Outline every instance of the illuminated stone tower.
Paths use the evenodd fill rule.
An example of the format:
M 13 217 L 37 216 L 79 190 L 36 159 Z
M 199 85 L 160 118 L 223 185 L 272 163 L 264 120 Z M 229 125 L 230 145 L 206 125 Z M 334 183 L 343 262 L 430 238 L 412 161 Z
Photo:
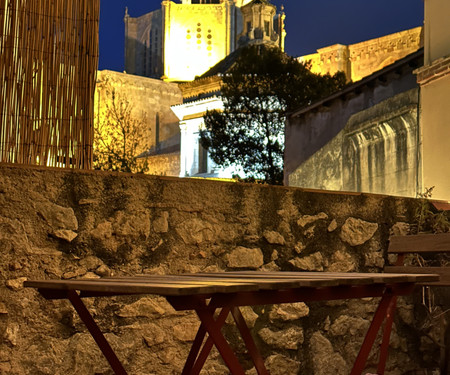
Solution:
M 276 7 L 267 0 L 254 0 L 244 5 L 240 8 L 242 16 L 243 30 L 239 37 L 238 41 L 239 45 L 255 43 L 267 43 L 277 45 L 284 51 L 284 40 L 285 36 L 284 23 L 285 13 L 277 14 Z
M 243 44 L 257 42 L 274 43 L 284 50 L 284 14 L 276 14 L 276 7 L 267 0 L 181 0 L 181 4 L 167 0 L 163 0 L 160 9 L 136 18 L 130 17 L 127 10 L 125 16 L 125 69 L 127 73 L 163 79 L 169 81 L 189 81 L 202 74 Z

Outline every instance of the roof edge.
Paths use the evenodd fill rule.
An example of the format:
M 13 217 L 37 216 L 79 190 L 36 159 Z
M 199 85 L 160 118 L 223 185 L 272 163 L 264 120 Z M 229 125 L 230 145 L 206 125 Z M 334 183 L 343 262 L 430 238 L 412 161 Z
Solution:
M 335 100 L 349 93 L 358 88 L 368 84 L 368 83 L 377 79 L 384 75 L 396 70 L 401 66 L 410 62 L 414 60 L 419 57 L 424 55 L 424 51 L 423 47 L 414 52 L 386 67 L 373 73 L 370 75 L 356 82 L 351 84 L 345 88 L 339 91 L 334 93 L 327 97 L 309 105 L 293 111 L 287 113 L 287 117 L 297 117 L 303 115 L 303 114 L 319 107 L 323 105 L 328 102 Z

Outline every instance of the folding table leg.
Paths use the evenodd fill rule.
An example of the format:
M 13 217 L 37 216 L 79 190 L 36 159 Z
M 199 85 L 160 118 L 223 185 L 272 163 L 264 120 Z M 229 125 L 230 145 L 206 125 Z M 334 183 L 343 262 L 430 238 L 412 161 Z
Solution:
M 196 312 L 209 335 L 212 339 L 223 359 L 233 375 L 246 375 L 236 356 L 224 337 L 221 332 L 221 326 L 214 320 L 213 311 L 206 309 L 196 309 Z
M 201 324 L 198 330 L 195 338 L 190 350 L 189 354 L 187 358 L 181 375 L 193 375 L 194 373 L 192 369 L 196 362 L 197 356 L 202 346 L 203 341 L 206 334 L 206 330 L 202 324 Z
M 247 326 L 241 312 L 238 307 L 234 307 L 231 311 L 232 314 L 243 339 L 250 355 L 253 361 L 258 374 L 261 375 L 269 375 L 269 373 L 265 367 L 263 358 L 257 348 L 250 331 Z
M 76 291 L 70 289 L 67 293 L 67 297 L 70 301 L 74 307 L 81 319 L 84 323 L 94 339 L 116 375 L 127 375 L 127 373 L 111 347 L 106 339 L 102 333 L 91 315 L 79 296 Z
M 386 360 L 387 362 L 388 351 L 393 322 L 395 312 L 397 303 L 397 295 L 392 300 L 388 308 L 386 318 L 385 327 L 384 327 L 382 343 L 380 349 L 380 354 L 379 363 L 377 369 L 377 375 L 383 375 L 385 370 Z
M 209 335 L 202 348 L 202 344 L 206 334 L 206 330 L 203 324 L 201 324 L 198 330 L 197 334 L 186 362 L 183 370 L 182 375 L 198 375 L 203 367 L 204 364 L 211 350 L 214 343 L 211 337 Z M 221 329 L 229 313 L 230 309 L 228 308 L 223 308 L 220 313 L 216 321 L 217 326 Z M 215 310 L 214 308 L 213 313 L 213 315 Z
M 372 348 L 378 332 L 384 320 L 387 311 L 393 300 L 395 296 L 389 293 L 385 293 L 382 297 L 377 309 L 372 320 L 372 322 L 366 335 L 357 358 L 356 358 L 354 366 L 350 374 L 353 375 L 360 375 L 365 368 L 366 362 Z

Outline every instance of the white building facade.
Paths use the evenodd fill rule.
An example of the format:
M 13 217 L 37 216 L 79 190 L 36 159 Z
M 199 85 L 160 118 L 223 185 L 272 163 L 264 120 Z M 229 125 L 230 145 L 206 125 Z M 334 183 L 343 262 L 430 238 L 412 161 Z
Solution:
M 231 178 L 236 174 L 242 175 L 242 171 L 237 167 L 222 168 L 216 165 L 210 157 L 207 151 L 200 145 L 200 130 L 205 129 L 204 121 L 203 117 L 207 111 L 216 110 L 223 110 L 223 102 L 220 97 L 215 95 L 210 97 L 182 104 L 176 105 L 171 107 L 172 110 L 179 119 L 181 139 L 180 140 L 181 145 L 180 150 L 180 177 Z

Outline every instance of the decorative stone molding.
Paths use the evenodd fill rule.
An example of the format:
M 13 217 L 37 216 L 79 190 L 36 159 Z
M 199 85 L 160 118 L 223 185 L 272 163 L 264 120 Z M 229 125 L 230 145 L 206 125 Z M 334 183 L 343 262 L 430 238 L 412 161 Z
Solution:
M 193 81 L 180 84 L 179 87 L 182 93 L 184 99 L 192 98 L 202 94 L 202 95 L 210 93 L 220 92 L 222 84 L 222 80 L 220 76 L 212 76 L 210 77 L 197 79 Z

